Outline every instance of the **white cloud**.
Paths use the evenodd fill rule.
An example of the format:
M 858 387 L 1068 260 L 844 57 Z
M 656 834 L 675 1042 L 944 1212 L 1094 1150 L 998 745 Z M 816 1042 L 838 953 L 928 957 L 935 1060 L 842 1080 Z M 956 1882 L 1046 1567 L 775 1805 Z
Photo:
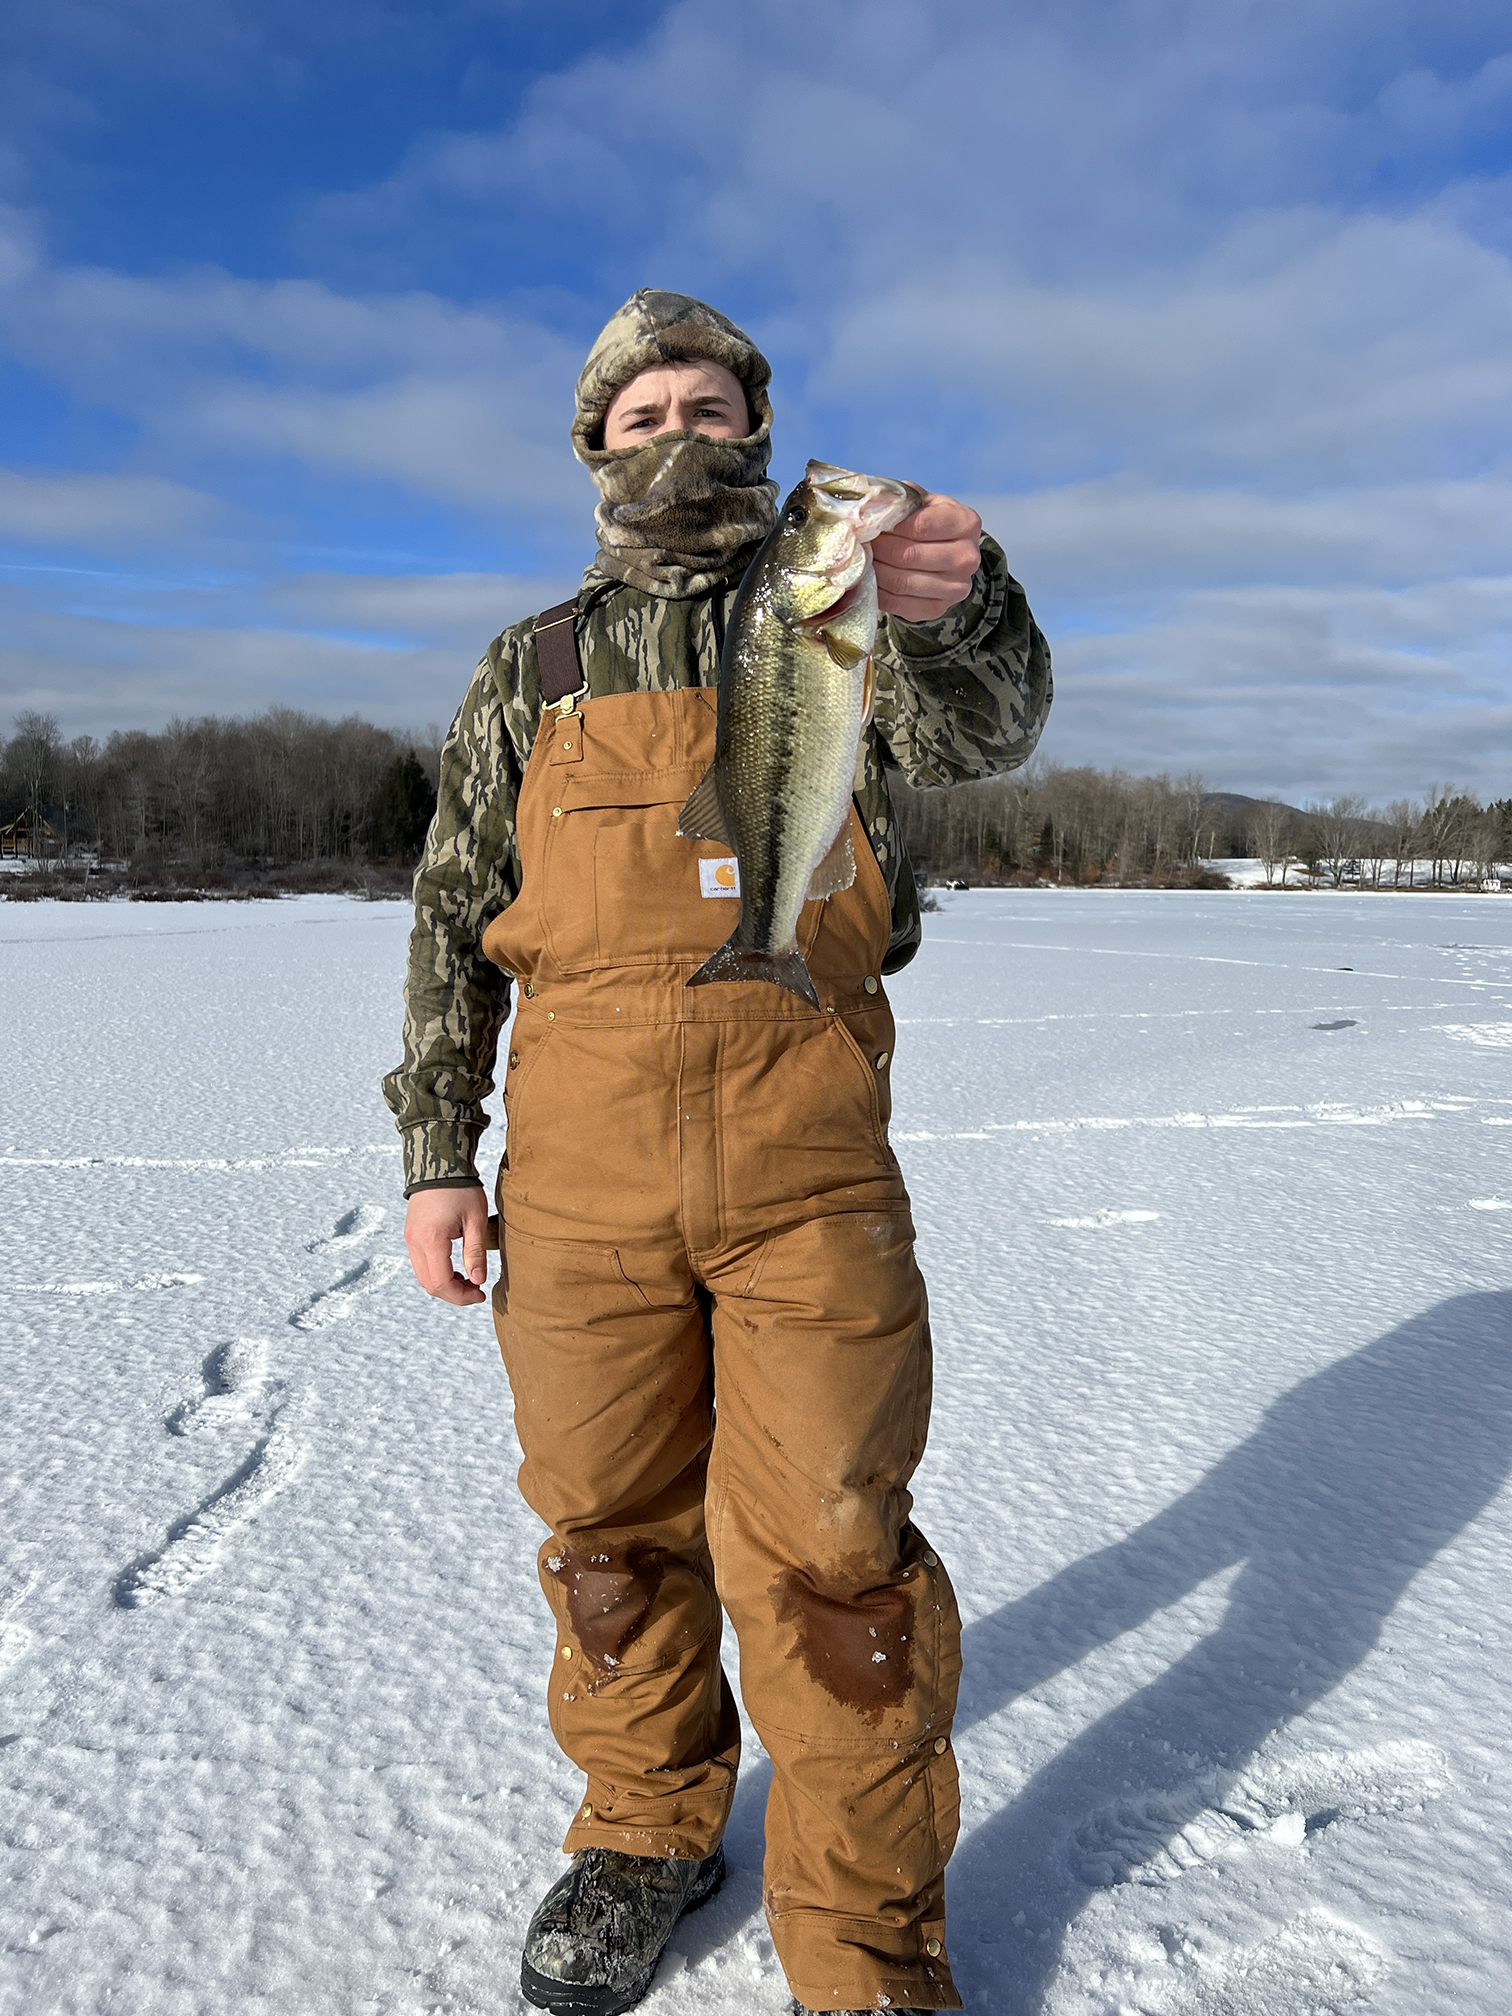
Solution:
M 255 459 L 290 457 L 312 469 L 383 479 L 432 500 L 520 513 L 580 513 L 589 488 L 565 446 L 577 349 L 527 317 L 486 309 L 465 309 L 424 292 L 361 300 L 309 281 L 248 282 L 214 270 L 164 280 L 48 264 L 31 220 L 0 212 L 0 271 L 11 283 L 0 297 L 0 341 L 17 358 L 88 400 L 138 421 L 161 458 L 195 462 L 227 449 Z
M 312 574 L 259 589 L 231 587 L 203 592 L 193 601 L 191 621 L 161 621 L 150 599 L 128 610 L 66 611 L 44 607 L 25 589 L 0 588 L 0 688 L 10 713 L 33 707 L 57 714 L 65 736 L 134 728 L 159 729 L 170 716 L 250 714 L 277 703 L 332 717 L 354 712 L 380 723 L 405 727 L 452 717 L 485 646 L 502 627 L 561 599 L 575 584 L 561 578 L 472 575 L 400 578 Z
M 477 573 L 395 576 L 324 573 L 299 576 L 268 589 L 265 599 L 269 609 L 285 622 L 305 629 L 362 633 L 375 638 L 399 639 L 458 652 L 471 665 L 501 628 L 565 598 L 575 590 L 575 578 L 518 576 Z
M 1019 572 L 1041 595 L 1081 605 L 1128 602 L 1218 583 L 1400 587 L 1403 583 L 1504 575 L 1512 566 L 1512 476 L 1312 490 L 1283 497 L 1240 488 L 1186 489 L 1142 480 L 1131 474 L 1005 496 L 971 494 L 970 499 Z
M 1127 629 L 1066 634 L 1057 647 L 1056 735 L 1042 745 L 1050 758 L 1152 772 L 1198 767 L 1217 785 L 1262 796 L 1328 797 L 1355 790 L 1382 801 L 1449 775 L 1489 796 L 1506 796 L 1506 751 L 1512 744 L 1512 701 L 1504 671 L 1512 634 L 1512 580 L 1439 584 L 1414 591 L 1211 590 L 1174 599 L 1168 611 Z
M 1208 481 L 1226 476 L 1269 485 L 1453 471 L 1484 464 L 1488 443 L 1512 440 L 1512 263 L 1440 219 L 1347 219 L 1312 213 L 1245 227 L 1191 268 L 1073 287 L 1035 285 L 974 261 L 920 283 L 888 284 L 852 304 L 837 323 L 820 384 L 835 399 L 860 385 L 877 394 L 923 380 L 978 400 L 1003 457 L 1033 469 L 1118 465 Z
M 191 539 L 224 526 L 230 514 L 220 500 L 209 494 L 154 477 L 95 473 L 39 473 L 0 468 L 0 537 L 24 544 L 112 550 L 171 539 Z

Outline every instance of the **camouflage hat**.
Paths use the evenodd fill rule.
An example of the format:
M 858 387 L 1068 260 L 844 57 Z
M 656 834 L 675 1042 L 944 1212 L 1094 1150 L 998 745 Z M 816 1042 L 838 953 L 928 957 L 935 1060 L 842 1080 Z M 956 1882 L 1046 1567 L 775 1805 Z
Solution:
M 671 362 L 706 360 L 726 367 L 744 386 L 753 424 L 749 440 L 766 440 L 773 417 L 767 391 L 771 373 L 768 362 L 746 334 L 716 310 L 691 296 L 661 290 L 640 289 L 610 319 L 594 344 L 577 383 L 572 441 L 580 461 L 603 451 L 603 422 L 615 394 L 644 369 Z

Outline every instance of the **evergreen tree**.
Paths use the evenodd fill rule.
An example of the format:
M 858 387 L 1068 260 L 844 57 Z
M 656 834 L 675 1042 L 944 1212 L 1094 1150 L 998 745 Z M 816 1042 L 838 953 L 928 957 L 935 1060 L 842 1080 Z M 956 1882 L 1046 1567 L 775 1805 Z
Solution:
M 372 816 L 375 853 L 416 859 L 424 844 L 438 796 L 412 749 L 394 759 L 383 773 L 374 798 Z

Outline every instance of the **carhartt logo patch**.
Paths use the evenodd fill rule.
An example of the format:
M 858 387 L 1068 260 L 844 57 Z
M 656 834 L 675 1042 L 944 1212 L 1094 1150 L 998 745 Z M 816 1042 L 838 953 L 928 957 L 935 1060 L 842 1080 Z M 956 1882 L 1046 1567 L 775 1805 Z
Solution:
M 698 863 L 702 896 L 706 898 L 729 897 L 738 898 L 740 894 L 738 862 L 735 857 L 712 858 L 701 857 Z

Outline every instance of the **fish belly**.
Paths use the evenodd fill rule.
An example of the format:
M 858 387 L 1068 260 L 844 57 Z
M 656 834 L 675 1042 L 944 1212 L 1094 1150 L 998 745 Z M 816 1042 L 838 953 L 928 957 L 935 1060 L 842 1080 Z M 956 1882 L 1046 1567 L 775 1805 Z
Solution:
M 732 713 L 728 754 L 734 787 L 735 841 L 741 862 L 743 904 L 741 940 L 757 950 L 786 954 L 796 950 L 796 926 L 815 870 L 828 853 L 848 817 L 861 727 L 861 678 L 836 666 L 825 649 L 790 633 L 786 650 L 752 679 L 746 738 L 736 728 L 744 709 Z

